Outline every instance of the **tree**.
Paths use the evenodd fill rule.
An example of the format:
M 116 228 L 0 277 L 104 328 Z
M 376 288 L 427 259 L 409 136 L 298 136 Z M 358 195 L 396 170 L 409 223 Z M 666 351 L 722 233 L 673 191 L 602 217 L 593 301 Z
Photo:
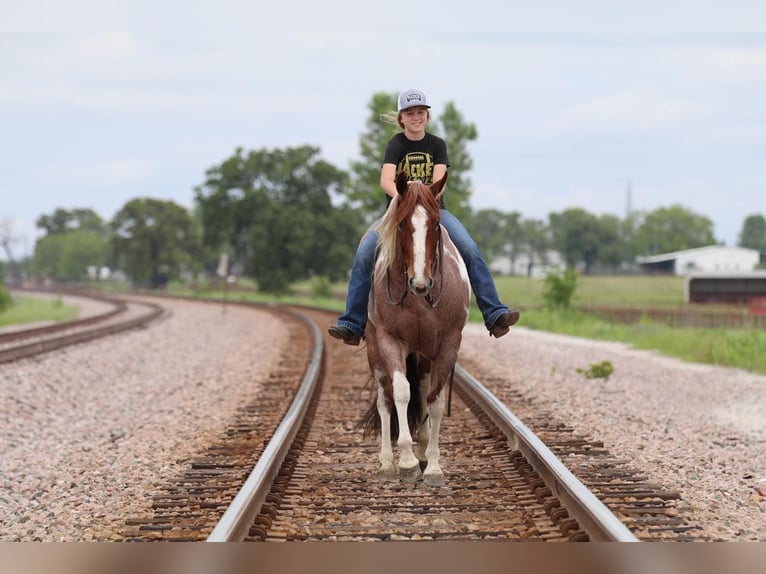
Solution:
M 365 124 L 365 131 L 359 136 L 360 160 L 351 162 L 352 183 L 351 190 L 348 195 L 349 201 L 363 213 L 365 221 L 368 225 L 381 216 L 385 205 L 385 198 L 380 186 L 380 173 L 386 145 L 390 138 L 399 131 L 399 127 L 395 125 L 395 114 L 393 119 L 385 120 L 397 106 L 397 94 L 378 92 L 373 95 L 367 106 L 369 114 Z
M 62 233 L 73 229 L 77 229 L 101 232 L 105 231 L 105 224 L 101 217 L 91 209 L 87 208 L 78 208 L 71 210 L 67 210 L 59 208 L 55 210 L 53 214 L 40 216 L 36 222 L 36 226 L 41 229 L 45 230 L 47 234 Z
M 4 286 L 4 278 L 5 274 L 4 265 L 2 261 L 0 261 L 0 312 L 6 310 L 10 305 L 12 301 L 10 295 Z
M 284 291 L 293 281 L 315 275 L 324 275 L 334 279 L 344 276 L 352 260 L 355 246 L 364 226 L 361 215 L 346 204 L 333 205 L 332 198 L 345 199 L 348 191 L 348 175 L 318 157 L 318 148 L 303 146 L 299 148 L 253 150 L 246 153 L 240 148 L 220 165 L 208 170 L 205 183 L 195 188 L 195 197 L 204 227 L 204 243 L 210 247 L 230 246 L 242 274 L 255 277 L 262 290 L 277 293 Z
M 445 103 L 444 111 L 439 117 L 439 125 L 447 144 L 450 162 L 449 172 L 448 191 L 445 195 L 446 208 L 458 218 L 464 218 L 471 210 L 468 203 L 471 193 L 471 182 L 467 175 L 473 167 L 473 160 L 467 150 L 467 143 L 476 140 L 479 135 L 475 124 L 466 122 L 452 101 Z
M 605 214 L 598 217 L 599 223 L 596 231 L 599 244 L 596 256 L 596 261 L 603 266 L 613 269 L 617 269 L 624 260 L 625 251 L 624 245 L 621 241 L 621 234 L 623 231 L 623 223 L 617 216 L 610 214 Z
M 548 229 L 544 221 L 535 219 L 526 219 L 521 221 L 520 227 L 521 239 L 520 253 L 526 253 L 528 260 L 526 275 L 532 277 L 534 266 L 537 262 L 545 264 L 547 261 L 547 252 L 551 244 L 551 239 L 549 236 Z
M 34 255 L 29 266 L 30 273 L 58 281 L 80 281 L 89 279 L 88 266 L 99 268 L 111 264 L 111 250 L 108 237 L 108 228 L 100 216 L 89 208 L 78 208 L 71 210 L 58 208 L 51 214 L 40 215 L 36 222 L 37 227 L 45 231 L 46 235 L 36 242 Z
M 74 229 L 63 232 L 51 233 L 39 239 L 36 243 L 34 255 L 30 264 L 30 271 L 33 275 L 40 276 L 59 281 L 81 281 L 89 279 L 88 267 L 100 268 L 109 264 L 111 260 L 111 249 L 108 241 L 101 232 L 83 229 Z
M 506 221 L 506 214 L 496 209 L 483 209 L 472 213 L 465 221 L 465 225 L 480 248 L 485 257 L 489 260 L 504 253 L 505 249 L 505 239 L 504 228 Z
M 395 110 L 398 94 L 379 92 L 373 95 L 368 105 L 369 115 L 365 125 L 367 129 L 360 135 L 360 160 L 351 163 L 351 170 L 353 178 L 352 189 L 349 198 L 353 205 L 361 209 L 368 224 L 381 216 L 385 205 L 385 198 L 380 186 L 380 168 L 387 142 L 400 129 L 392 123 L 391 111 Z M 428 130 L 444 137 L 447 143 L 450 165 L 445 201 L 447 208 L 459 218 L 465 217 L 470 211 L 468 204 L 471 183 L 466 174 L 473 168 L 473 161 L 467 151 L 467 143 L 477 139 L 478 133 L 474 124 L 466 122 L 463 117 L 452 102 L 447 102 L 442 113 L 438 117 L 432 116 Z
M 766 219 L 763 215 L 757 214 L 751 214 L 745 219 L 742 229 L 739 234 L 738 241 L 738 246 L 758 250 L 760 254 L 760 261 L 762 265 L 766 262 Z
M 549 213 L 549 226 L 551 233 L 553 246 L 563 255 L 568 267 L 574 267 L 580 263 L 584 264 L 586 275 L 593 265 L 597 261 L 603 233 L 599 219 L 594 215 L 581 208 L 571 208 L 559 213 Z
M 3 218 L 0 222 L 0 246 L 5 254 L 7 260 L 8 274 L 14 282 L 21 279 L 21 274 L 13 255 L 13 246 L 20 241 L 14 232 L 11 218 Z M 0 282 L 3 278 L 3 275 L 0 275 Z
M 510 272 L 513 273 L 514 266 L 516 258 L 523 248 L 523 233 L 520 221 L 521 215 L 517 212 L 505 213 L 495 209 L 482 209 L 468 214 L 465 220 L 465 225 L 488 261 L 501 257 L 506 257 L 509 261 Z
M 156 288 L 165 284 L 168 280 L 178 278 L 183 270 L 197 270 L 201 265 L 199 259 L 200 243 L 193 220 L 185 208 L 171 201 L 165 201 L 149 198 L 130 200 L 114 217 L 110 224 L 113 231 L 112 242 L 114 254 L 121 268 L 134 282 Z
M 646 255 L 652 255 L 689 249 L 717 244 L 713 234 L 713 223 L 708 217 L 696 214 L 690 210 L 679 205 L 672 206 L 659 208 L 647 214 L 637 232 L 636 242 L 641 254 Z

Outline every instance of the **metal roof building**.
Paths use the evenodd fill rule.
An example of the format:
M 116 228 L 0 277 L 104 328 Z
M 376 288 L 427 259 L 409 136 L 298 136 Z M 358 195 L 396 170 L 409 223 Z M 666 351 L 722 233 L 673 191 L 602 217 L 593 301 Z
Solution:
M 716 245 L 637 258 L 637 262 L 644 273 L 686 275 L 693 273 L 736 273 L 753 271 L 759 263 L 760 256 L 757 250 L 739 247 L 732 247 Z

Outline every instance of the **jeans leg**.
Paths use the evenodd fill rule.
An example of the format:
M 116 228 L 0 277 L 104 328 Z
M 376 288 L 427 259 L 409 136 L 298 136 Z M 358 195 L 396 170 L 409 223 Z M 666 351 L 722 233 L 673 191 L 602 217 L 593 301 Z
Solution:
M 491 272 L 478 246 L 460 221 L 447 210 L 441 209 L 441 223 L 446 228 L 462 257 L 466 265 L 472 289 L 475 295 L 477 304 L 483 316 L 485 326 L 489 329 L 502 314 L 508 312 L 509 308 L 500 302 Z
M 351 271 L 346 301 L 345 313 L 338 318 L 337 325 L 347 327 L 360 336 L 364 334 L 367 318 L 369 294 L 371 287 L 378 233 L 371 227 L 363 236 L 357 249 Z

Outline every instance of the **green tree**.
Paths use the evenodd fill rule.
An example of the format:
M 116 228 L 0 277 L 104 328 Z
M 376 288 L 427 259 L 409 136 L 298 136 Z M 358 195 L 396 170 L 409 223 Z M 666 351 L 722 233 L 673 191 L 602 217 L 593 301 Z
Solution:
M 766 219 L 763 215 L 757 214 L 751 214 L 745 219 L 738 238 L 738 246 L 758 250 L 760 254 L 760 262 L 763 266 L 766 262 Z
M 13 220 L 9 218 L 4 218 L 0 220 L 0 246 L 5 254 L 7 262 L 7 266 L 0 278 L 0 283 L 3 279 L 3 275 L 7 274 L 8 278 L 13 282 L 21 282 L 23 270 L 21 265 L 15 260 L 12 248 L 14 244 L 18 243 L 20 239 L 13 230 Z
M 364 131 L 360 136 L 360 159 L 351 163 L 353 182 L 349 198 L 353 205 L 360 208 L 368 224 L 380 217 L 385 207 L 385 198 L 380 186 L 380 170 L 387 142 L 399 130 L 398 126 L 392 124 L 392 111 L 396 109 L 397 93 L 378 92 L 373 95 L 367 107 L 369 112 Z M 447 143 L 450 165 L 445 201 L 447 208 L 460 218 L 466 217 L 470 210 L 468 205 L 471 183 L 467 176 L 474 163 L 467 150 L 468 142 L 476 140 L 479 134 L 474 124 L 466 122 L 452 101 L 447 102 L 441 114 L 432 116 L 428 131 L 444 137 Z
M 4 283 L 5 272 L 4 263 L 0 260 L 0 313 L 6 309 L 10 306 L 11 302 L 11 296 L 5 288 Z
M 506 214 L 496 209 L 483 209 L 472 213 L 465 220 L 465 225 L 480 248 L 484 256 L 489 260 L 503 254 L 505 250 L 505 239 L 504 228 L 506 221 Z
M 639 211 L 635 211 L 628 214 L 625 219 L 619 221 L 619 244 L 622 250 L 621 261 L 630 266 L 635 264 L 637 256 L 641 255 L 642 251 L 638 239 L 638 230 L 643 222 L 644 213 Z
M 646 214 L 636 236 L 637 246 L 641 255 L 652 255 L 689 249 L 711 245 L 716 243 L 713 233 L 713 224 L 710 218 L 695 213 L 681 205 L 674 205 L 670 207 L 662 207 Z
M 93 267 L 97 269 L 109 265 L 112 259 L 110 245 L 108 241 L 100 230 L 83 229 L 70 229 L 49 234 L 39 239 L 36 243 L 34 255 L 30 264 L 30 272 L 34 275 L 65 282 L 84 281 L 89 279 L 88 268 Z
M 134 282 L 156 288 L 163 285 L 169 280 L 179 278 L 183 271 L 195 271 L 200 268 L 200 241 L 190 214 L 185 208 L 171 201 L 165 201 L 149 198 L 132 199 L 121 208 L 111 221 L 113 251 L 120 267 Z
M 299 148 L 254 150 L 246 153 L 241 148 L 221 164 L 208 170 L 205 183 L 195 188 L 195 198 L 203 220 L 205 244 L 212 248 L 230 246 L 242 274 L 255 277 L 261 290 L 277 293 L 284 291 L 292 281 L 316 275 L 324 275 L 337 280 L 346 274 L 364 223 L 359 212 L 351 208 L 345 201 L 348 190 L 348 175 L 320 158 L 318 148 L 303 146 Z M 341 200 L 339 205 L 332 204 L 334 199 Z
M 604 233 L 599 220 L 596 216 L 581 208 L 571 208 L 559 213 L 549 213 L 549 226 L 551 233 L 553 247 L 561 253 L 569 267 L 574 267 L 581 263 L 584 265 L 586 274 L 590 272 L 593 265 L 598 259 L 599 250 Z
M 36 226 L 45 231 L 45 235 L 36 242 L 34 254 L 29 265 L 29 273 L 58 281 L 81 281 L 89 279 L 88 267 L 98 268 L 110 265 L 112 261 L 108 226 L 98 214 L 89 208 L 78 208 L 70 210 L 58 208 L 51 214 L 40 215 L 36 222 Z
M 475 124 L 466 122 L 463 116 L 457 109 L 454 103 L 450 101 L 445 104 L 443 112 L 439 116 L 438 124 L 441 132 L 447 143 L 450 163 L 447 187 L 448 191 L 445 195 L 446 208 L 457 217 L 462 219 L 470 213 L 469 199 L 472 192 L 471 187 L 471 181 L 467 175 L 473 167 L 473 160 L 467 150 L 467 143 L 478 139 L 478 131 Z
M 521 232 L 521 242 L 520 253 L 527 254 L 528 262 L 526 276 L 531 277 L 533 273 L 534 265 L 538 263 L 544 264 L 548 263 L 547 258 L 548 251 L 551 246 L 551 240 L 548 229 L 544 221 L 536 219 L 525 219 L 520 222 Z
M 381 166 L 387 142 L 401 129 L 395 125 L 395 114 L 391 115 L 392 110 L 396 110 L 398 94 L 380 92 L 373 94 L 367 106 L 369 114 L 365 124 L 365 129 L 359 137 L 360 159 L 350 163 L 353 182 L 348 197 L 349 201 L 363 213 L 365 221 L 368 225 L 381 216 L 386 204 L 384 194 L 380 187 L 380 176 Z
M 599 244 L 596 256 L 596 261 L 600 264 L 613 270 L 619 267 L 624 260 L 625 251 L 624 245 L 621 241 L 621 234 L 623 230 L 623 221 L 617 216 L 610 214 L 605 214 L 598 217 L 599 223 L 597 230 L 596 229 Z
M 516 258 L 523 250 L 523 230 L 520 222 L 521 214 L 517 212 L 505 213 L 495 209 L 482 209 L 468 214 L 463 222 L 480 248 L 485 258 L 489 261 L 493 261 L 499 258 L 508 258 L 509 266 L 512 274 Z
M 101 217 L 91 209 L 87 208 L 77 208 L 72 210 L 68 210 L 57 208 L 52 215 L 43 215 L 38 218 L 36 222 L 37 227 L 44 230 L 48 234 L 63 233 L 75 229 L 85 230 L 99 232 L 105 232 L 105 224 Z

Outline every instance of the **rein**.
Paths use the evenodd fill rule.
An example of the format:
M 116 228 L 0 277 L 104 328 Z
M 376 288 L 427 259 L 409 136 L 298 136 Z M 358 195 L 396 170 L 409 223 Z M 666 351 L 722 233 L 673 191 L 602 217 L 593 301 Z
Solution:
M 431 298 L 430 293 L 426 295 L 426 299 L 430 304 L 432 308 L 436 308 L 441 299 L 444 292 L 444 246 L 442 236 L 441 225 L 439 229 L 438 246 L 439 251 L 435 263 L 439 277 L 439 291 L 438 296 L 435 301 Z M 393 299 L 391 289 L 391 280 L 390 267 L 386 272 L 387 302 L 392 305 L 397 306 L 402 305 L 409 291 L 407 284 L 408 275 L 406 267 L 404 265 L 403 274 L 405 279 L 403 293 L 398 301 Z

